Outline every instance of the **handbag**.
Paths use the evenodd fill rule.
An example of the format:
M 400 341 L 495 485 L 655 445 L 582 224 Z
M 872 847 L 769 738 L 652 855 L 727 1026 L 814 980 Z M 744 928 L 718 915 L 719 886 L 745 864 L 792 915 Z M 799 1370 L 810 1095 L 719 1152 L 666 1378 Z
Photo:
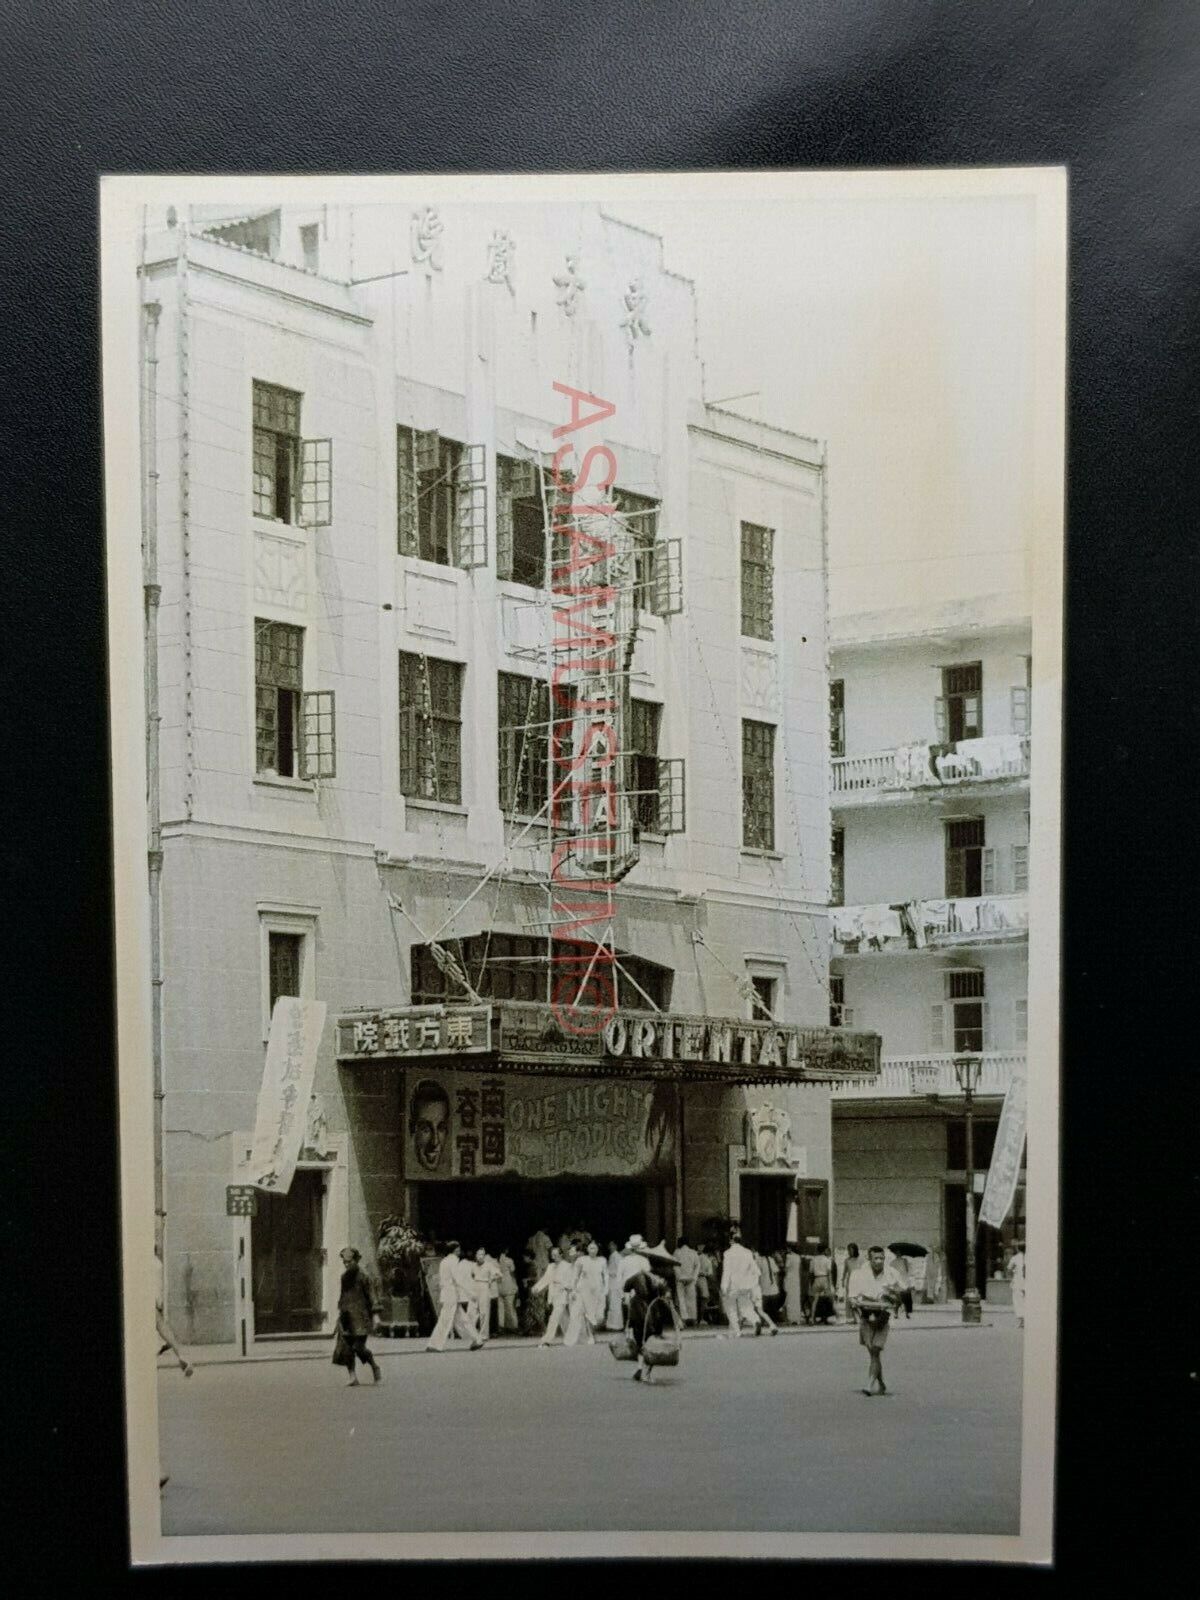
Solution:
M 340 1366 L 353 1370 L 355 1359 L 354 1352 L 346 1338 L 339 1320 L 335 1330 L 334 1345 L 331 1361 L 334 1366 Z
M 656 1303 L 666 1304 L 671 1316 L 673 1327 L 671 1333 L 645 1334 L 643 1341 L 642 1354 L 645 1364 L 650 1367 L 678 1365 L 681 1351 L 681 1327 L 679 1317 L 673 1302 L 667 1296 L 661 1296 L 647 1309 L 646 1324 L 648 1328 L 650 1311 Z

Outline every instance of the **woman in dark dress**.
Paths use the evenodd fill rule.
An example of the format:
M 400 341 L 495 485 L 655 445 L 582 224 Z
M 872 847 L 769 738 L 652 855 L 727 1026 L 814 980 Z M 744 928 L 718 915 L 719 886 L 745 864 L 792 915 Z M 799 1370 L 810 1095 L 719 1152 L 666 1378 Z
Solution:
M 349 1386 L 357 1386 L 356 1360 L 370 1367 L 376 1384 L 382 1381 L 382 1374 L 367 1345 L 368 1335 L 377 1328 L 379 1320 L 379 1306 L 371 1280 L 361 1267 L 360 1251 L 348 1246 L 340 1253 L 344 1269 L 341 1279 L 341 1290 L 338 1308 L 338 1326 L 348 1351 Z
M 666 1297 L 669 1287 L 666 1279 L 650 1272 L 639 1272 L 624 1284 L 624 1293 L 627 1298 L 627 1331 L 637 1354 L 637 1364 L 633 1376 L 635 1381 L 653 1382 L 653 1369 L 643 1359 L 643 1345 L 646 1337 L 656 1335 L 674 1327 L 674 1320 Z

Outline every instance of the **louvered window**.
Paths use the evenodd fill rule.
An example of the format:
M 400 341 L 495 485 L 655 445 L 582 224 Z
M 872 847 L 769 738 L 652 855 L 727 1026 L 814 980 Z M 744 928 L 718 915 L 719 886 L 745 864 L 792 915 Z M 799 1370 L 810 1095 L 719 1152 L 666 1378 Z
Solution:
M 982 662 L 974 662 L 942 668 L 943 694 L 935 705 L 938 742 L 949 743 L 981 737 L 983 732 L 982 701 Z
M 984 893 L 984 851 L 985 835 L 983 818 L 967 818 L 946 821 L 945 878 L 945 894 L 950 898 L 977 897 Z
M 829 687 L 830 711 L 830 738 L 831 756 L 836 757 L 845 756 L 845 713 L 844 680 L 831 680 Z
M 830 905 L 841 906 L 845 904 L 845 868 L 844 829 L 838 825 L 831 829 L 831 866 Z

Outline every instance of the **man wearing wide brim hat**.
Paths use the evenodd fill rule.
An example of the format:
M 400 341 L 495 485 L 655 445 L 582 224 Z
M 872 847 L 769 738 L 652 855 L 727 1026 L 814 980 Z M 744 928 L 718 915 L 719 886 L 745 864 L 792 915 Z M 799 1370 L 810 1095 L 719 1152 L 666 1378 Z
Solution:
M 653 1373 L 643 1354 L 644 1339 L 648 1333 L 661 1331 L 661 1324 L 650 1327 L 652 1308 L 661 1313 L 667 1304 L 663 1296 L 668 1284 L 661 1274 L 674 1268 L 678 1263 L 662 1241 L 658 1247 L 649 1247 L 641 1234 L 633 1234 L 624 1249 L 623 1282 L 623 1301 L 626 1312 L 626 1329 L 637 1358 L 637 1367 L 633 1375 L 637 1381 L 653 1381 Z

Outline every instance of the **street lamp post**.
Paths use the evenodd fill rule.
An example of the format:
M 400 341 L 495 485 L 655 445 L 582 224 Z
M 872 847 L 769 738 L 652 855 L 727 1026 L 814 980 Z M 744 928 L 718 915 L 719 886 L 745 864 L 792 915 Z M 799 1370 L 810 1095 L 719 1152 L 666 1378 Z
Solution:
M 957 1056 L 954 1061 L 955 1075 L 965 1099 L 966 1254 L 965 1283 L 962 1298 L 962 1323 L 977 1325 L 981 1323 L 981 1298 L 978 1287 L 976 1253 L 976 1221 L 974 1187 L 973 1103 L 982 1070 L 982 1053 L 971 1053 Z

